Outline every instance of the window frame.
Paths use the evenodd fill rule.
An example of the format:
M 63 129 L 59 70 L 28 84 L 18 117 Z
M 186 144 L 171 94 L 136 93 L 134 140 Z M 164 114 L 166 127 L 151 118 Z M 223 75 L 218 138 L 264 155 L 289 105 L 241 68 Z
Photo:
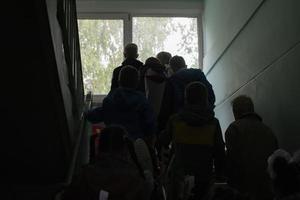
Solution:
M 94 20 L 122 20 L 123 22 L 123 47 L 132 41 L 132 34 L 128 33 L 132 30 L 132 25 L 130 25 L 130 20 L 128 20 L 128 13 L 78 13 L 78 20 L 83 20 L 87 19 Z
M 195 14 L 181 13 L 177 14 L 173 13 L 161 13 L 157 12 L 149 13 L 148 12 L 142 13 L 137 12 L 115 13 L 111 12 L 107 13 L 101 12 L 79 12 L 78 15 L 78 20 L 83 19 L 95 19 L 93 20 L 102 19 L 116 19 L 123 20 L 123 47 L 125 47 L 127 43 L 132 43 L 133 37 L 133 27 L 132 21 L 134 17 L 176 17 L 195 18 L 197 19 L 197 23 L 198 45 L 198 56 L 199 68 L 203 70 L 203 35 L 202 18 L 201 14 Z
M 203 36 L 202 17 L 201 13 L 191 13 L 193 14 L 185 13 L 172 13 L 150 12 L 115 12 L 111 12 L 105 13 L 107 12 L 78 12 L 77 15 L 78 20 L 90 19 L 97 20 L 103 20 L 107 19 L 118 20 L 123 20 L 123 49 L 128 43 L 132 43 L 133 37 L 133 17 L 175 17 L 196 18 L 197 20 L 197 24 L 198 46 L 198 58 L 199 68 L 203 70 L 203 56 L 204 58 L 203 51 L 204 51 L 203 46 Z M 95 98 L 103 99 L 107 94 L 94 94 Z
M 197 20 L 197 26 L 198 44 L 198 58 L 199 68 L 203 70 L 203 35 L 202 20 L 202 16 L 199 14 L 176 14 L 168 13 L 164 14 L 160 13 L 132 13 L 131 15 L 130 13 L 131 27 L 131 43 L 132 41 L 132 18 L 137 17 L 177 17 L 192 18 L 196 18 Z

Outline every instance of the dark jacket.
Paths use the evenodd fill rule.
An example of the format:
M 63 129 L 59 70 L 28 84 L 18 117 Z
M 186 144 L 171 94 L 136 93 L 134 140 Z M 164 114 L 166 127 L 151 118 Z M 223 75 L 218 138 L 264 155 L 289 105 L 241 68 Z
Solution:
M 190 83 L 196 81 L 198 81 L 202 83 L 206 86 L 208 93 L 208 101 L 211 107 L 214 107 L 215 99 L 215 95 L 211 85 L 204 74 L 201 69 L 198 69 L 190 68 L 188 69 L 184 69 L 180 70 L 172 76 L 170 77 L 170 81 L 173 87 L 174 91 L 174 106 L 175 112 L 182 108 L 184 104 L 184 95 L 185 87 Z
M 141 68 L 140 69 L 140 79 L 139 90 L 145 92 L 146 90 L 146 88 L 145 83 L 148 78 L 149 79 L 155 82 L 160 83 L 166 81 L 167 77 L 166 76 L 166 68 L 162 65 L 158 63 L 147 63 Z M 149 71 L 153 72 L 152 73 L 149 77 Z
M 145 90 L 145 94 L 147 98 L 153 107 L 156 115 L 157 117 L 160 111 L 165 88 L 166 78 L 165 70 L 164 66 L 159 64 L 160 65 L 152 65 L 148 67 L 144 73 L 143 78 L 144 81 L 142 81 L 144 90 Z
M 144 179 L 140 175 L 135 165 L 128 160 L 111 154 L 101 154 L 95 164 L 86 166 L 82 171 L 80 175 L 71 185 L 66 191 L 64 195 L 64 200 L 99 200 L 99 194 L 101 190 L 105 191 L 109 193 L 108 199 L 113 200 L 137 200 L 144 199 L 145 185 Z
M 119 83 L 118 81 L 120 70 L 125 66 L 129 65 L 135 67 L 139 72 L 142 67 L 143 67 L 143 63 L 136 59 L 126 58 L 128 59 L 125 59 L 122 63 L 122 65 L 114 69 L 112 79 L 111 86 L 111 90 L 115 89 L 119 87 Z
M 121 88 L 117 88 L 109 93 L 107 97 L 103 101 L 103 105 L 86 113 L 86 117 L 89 122 L 94 123 L 104 122 L 106 125 L 117 124 L 124 126 L 128 132 L 131 139 L 143 138 L 154 134 L 156 130 L 156 124 L 154 112 L 151 106 L 143 94 L 133 89 Z
M 201 69 L 196 69 L 190 68 L 188 69 L 182 69 L 177 72 L 170 77 L 166 82 L 163 100 L 162 101 L 161 110 L 158 117 L 159 127 L 160 130 L 163 130 L 169 118 L 172 114 L 176 113 L 182 109 L 184 105 L 184 94 L 185 88 L 190 82 L 198 81 L 202 83 L 206 86 L 208 93 L 208 99 L 211 110 L 214 110 L 215 96 L 212 86 L 206 78 L 204 74 Z
M 167 134 L 173 142 L 175 150 L 175 157 L 174 162 L 175 167 L 183 168 L 186 173 L 197 173 L 198 177 L 202 177 L 204 179 L 210 179 L 213 174 L 213 163 L 215 167 L 215 172 L 218 177 L 222 177 L 224 175 L 225 161 L 225 146 L 222 137 L 222 132 L 218 120 L 214 117 L 214 113 L 210 110 L 205 110 L 194 107 L 186 107 L 180 112 L 172 116 L 168 123 L 167 130 Z
M 269 178 L 267 171 L 267 159 L 278 147 L 277 140 L 272 131 L 272 130 L 263 123 L 261 117 L 254 113 L 248 113 L 238 120 L 237 120 L 231 124 L 226 131 L 225 138 L 227 150 L 227 167 L 228 183 L 232 186 L 244 193 L 246 193 L 253 199 L 267 199 L 271 197 Z

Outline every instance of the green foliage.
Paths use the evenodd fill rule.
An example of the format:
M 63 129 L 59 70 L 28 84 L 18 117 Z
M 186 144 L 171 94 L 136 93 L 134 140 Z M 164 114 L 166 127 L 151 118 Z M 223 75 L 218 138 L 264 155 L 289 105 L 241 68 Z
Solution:
M 138 44 L 139 50 L 139 58 L 143 61 L 152 56 L 154 56 L 155 57 L 158 52 L 165 50 L 164 47 L 165 47 L 164 42 L 171 31 L 171 27 L 170 24 L 172 20 L 173 19 L 164 17 L 165 18 L 151 17 L 141 17 L 137 18 L 133 18 L 133 26 L 134 27 L 133 34 L 133 42 L 137 44 Z
M 82 64 L 83 68 L 83 76 L 85 92 L 92 91 L 96 94 L 107 94 L 110 89 L 112 74 L 113 70 L 123 62 L 123 20 L 78 20 Z M 133 42 L 137 44 L 139 48 L 139 59 L 144 62 L 149 57 L 154 56 L 161 51 L 168 51 L 175 55 L 175 54 L 183 56 L 188 61 L 189 67 L 198 67 L 198 51 L 197 28 L 197 20 L 195 19 L 183 21 L 179 18 L 157 17 L 139 17 L 133 19 Z M 176 48 L 167 50 L 167 40 L 170 44 L 170 38 L 175 38 L 176 35 L 176 41 L 171 41 L 171 43 L 177 44 Z
M 96 94 L 107 94 L 110 89 L 112 75 L 113 69 L 120 65 L 123 59 L 123 22 L 119 20 L 79 20 L 78 24 L 79 26 L 79 33 L 82 59 L 83 71 L 84 82 L 85 88 L 85 92 L 92 91 Z
M 155 56 L 158 52 L 163 51 L 169 51 L 173 55 L 179 55 L 184 57 L 188 63 L 188 67 L 192 67 L 196 68 L 199 67 L 198 62 L 198 45 L 197 22 L 197 18 L 157 17 L 139 17 L 133 19 L 133 42 L 137 44 L 139 48 L 140 55 L 140 59 L 144 61 L 151 56 Z M 176 44 L 175 48 L 170 48 L 170 43 Z
M 178 46 L 179 52 L 183 55 L 190 55 L 190 59 L 191 59 L 190 63 L 188 67 L 195 68 L 199 67 L 198 60 L 198 39 L 197 34 L 198 36 L 197 25 L 197 19 L 193 18 L 191 22 L 185 24 L 177 22 L 174 22 L 172 27 L 172 31 L 181 33 L 181 41 Z

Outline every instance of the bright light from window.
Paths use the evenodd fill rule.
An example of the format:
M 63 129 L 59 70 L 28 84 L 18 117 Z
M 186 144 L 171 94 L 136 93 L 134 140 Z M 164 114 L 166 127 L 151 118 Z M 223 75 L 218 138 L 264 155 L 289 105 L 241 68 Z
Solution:
M 113 70 L 122 63 L 123 59 L 124 30 L 123 23 L 123 19 L 112 20 L 108 19 L 99 19 L 85 20 L 78 20 L 81 56 L 83 69 L 83 77 L 85 93 L 91 91 L 95 94 L 107 94 L 110 89 Z M 165 51 L 170 52 L 173 56 L 178 55 L 185 58 L 188 67 L 199 68 L 198 53 L 198 45 L 197 18 L 177 17 L 134 17 L 132 29 L 133 38 L 133 42 L 137 44 L 139 48 L 139 59 L 144 62 L 149 57 L 154 56 L 161 51 Z
M 139 48 L 140 60 L 145 61 L 149 57 L 154 56 L 161 51 L 165 51 L 170 52 L 173 56 L 178 55 L 184 57 L 188 66 L 188 67 L 199 68 L 198 53 L 198 43 L 197 22 L 197 18 L 175 17 L 133 17 L 133 42 L 137 44 Z
M 81 56 L 83 69 L 83 77 L 85 93 L 91 91 L 95 94 L 107 94 L 110 90 L 112 74 L 113 70 L 122 63 L 123 57 L 123 20 L 78 20 Z

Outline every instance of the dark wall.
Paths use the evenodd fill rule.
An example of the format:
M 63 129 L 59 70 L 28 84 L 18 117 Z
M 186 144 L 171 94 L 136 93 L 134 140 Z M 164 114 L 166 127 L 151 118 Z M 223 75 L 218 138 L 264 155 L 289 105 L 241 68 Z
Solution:
M 68 124 L 65 113 L 65 109 L 60 85 L 47 13 L 47 8 L 44 1 L 37 0 L 35 1 L 19 1 L 16 3 L 7 3 L 5 9 L 11 10 L 11 14 L 5 17 L 2 31 L 2 46 L 5 51 L 2 61 L 1 76 L 1 87 L 3 96 L 1 106 L 2 124 L 1 133 L 4 137 L 1 140 L 4 156 L 4 160 L 0 163 L 5 169 L 0 171 L 4 173 L 2 177 L 8 177 L 4 180 L 10 185 L 39 185 L 56 183 L 64 181 L 69 162 L 71 145 L 69 139 L 69 131 Z
M 83 86 L 81 66 L 81 62 L 79 44 L 76 7 L 75 0 L 45 0 L 47 7 L 49 24 L 51 31 L 52 42 L 54 50 L 58 75 L 64 103 L 66 117 L 68 121 L 68 127 L 70 131 L 70 137 L 73 143 L 75 142 L 77 130 L 81 112 L 81 108 L 83 103 Z M 64 6 L 65 3 L 69 6 Z
M 208 78 L 212 83 L 216 94 L 217 102 L 216 113 L 221 123 L 224 132 L 233 119 L 230 102 L 236 96 L 242 94 L 246 94 L 252 97 L 256 106 L 256 110 L 264 119 L 265 123 L 269 125 L 274 131 L 279 140 L 280 147 L 293 151 L 300 148 L 300 125 L 299 120 L 300 106 L 299 102 L 300 96 L 300 81 L 299 77 L 300 71 L 300 15 L 299 11 L 300 7 L 300 1 L 296 0 L 283 1 L 279 0 L 230 0 L 226 1 L 214 0 L 206 0 L 204 8 L 204 44 L 205 48 L 204 59 L 204 70 L 207 74 Z

